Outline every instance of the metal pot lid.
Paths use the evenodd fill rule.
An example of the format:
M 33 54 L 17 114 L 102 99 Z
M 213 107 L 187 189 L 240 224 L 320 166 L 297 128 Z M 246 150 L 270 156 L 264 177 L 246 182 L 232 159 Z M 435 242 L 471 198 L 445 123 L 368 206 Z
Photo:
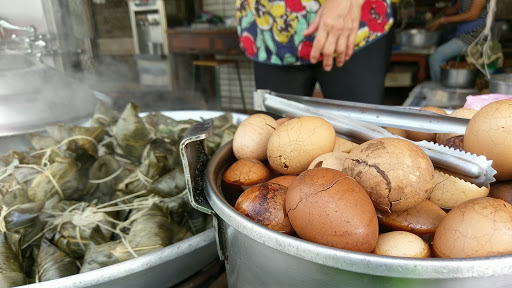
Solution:
M 0 55 L 0 63 L 10 63 L 0 70 L 0 117 L 0 137 L 20 134 L 43 130 L 48 125 L 59 123 L 74 124 L 83 122 L 93 116 L 98 101 L 93 91 L 83 84 L 69 77 L 62 72 L 44 64 L 38 63 L 23 55 L 18 54 Z

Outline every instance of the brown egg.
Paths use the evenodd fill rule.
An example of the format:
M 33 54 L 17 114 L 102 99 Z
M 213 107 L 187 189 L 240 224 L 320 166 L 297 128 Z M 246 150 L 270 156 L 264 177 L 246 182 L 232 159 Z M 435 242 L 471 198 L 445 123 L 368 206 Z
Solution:
M 332 152 L 343 152 L 348 153 L 354 148 L 358 146 L 358 144 L 345 139 L 340 137 L 336 137 L 336 140 L 335 145 Z
M 406 130 L 397 128 L 389 127 L 384 127 L 385 129 L 394 134 L 400 136 L 404 138 L 407 138 L 407 134 Z
M 418 204 L 429 196 L 434 183 L 434 168 L 429 158 L 421 148 L 407 140 L 396 138 L 382 138 L 371 140 L 361 144 L 350 152 L 344 164 L 344 171 L 358 182 L 367 191 L 377 210 L 396 212 L 406 210 Z
M 472 117 L 467 126 L 464 138 L 464 150 L 471 153 L 486 156 L 488 160 L 493 160 L 492 167 L 498 172 L 493 176 L 498 180 L 512 180 L 512 100 L 501 100 L 485 105 Z
M 406 138 L 411 140 L 414 141 L 420 141 L 424 140 L 429 141 L 435 141 L 437 133 L 430 133 L 420 132 L 418 131 L 406 130 Z M 441 108 L 437 107 L 426 106 L 419 109 L 421 110 L 428 111 L 444 115 L 447 115 L 447 112 Z
M 308 168 L 309 164 L 317 157 L 322 154 L 332 151 L 335 144 L 336 135 L 334 129 L 330 123 L 319 117 L 307 116 L 292 119 L 279 126 L 269 139 L 267 148 L 268 162 L 276 171 L 282 174 L 290 174 L 297 175 Z
M 268 115 L 259 113 L 260 114 L 253 114 L 240 123 L 233 137 L 233 151 L 237 159 L 248 158 L 254 159 L 262 161 L 267 159 L 267 144 L 270 137 L 277 127 L 278 126 L 275 120 Z
M 440 143 L 438 142 L 439 144 L 447 147 L 452 148 L 456 150 L 464 151 L 464 147 L 463 145 L 464 139 L 464 135 L 457 135 L 447 139 Z
M 234 207 L 240 213 L 258 223 L 276 231 L 287 234 L 291 234 L 293 230 L 285 208 L 285 202 L 287 190 L 285 186 L 275 183 L 262 183 L 251 187 L 243 192 L 238 199 Z
M 267 181 L 270 177 L 270 172 L 264 164 L 260 161 L 253 159 L 245 158 L 236 161 L 229 167 L 223 175 L 222 180 L 226 183 L 233 185 L 244 186 L 249 186 L 253 185 Z
M 503 200 L 509 203 L 510 204 L 512 204 L 512 181 L 499 181 L 497 182 L 493 182 L 490 186 L 490 190 L 488 196 L 494 198 Z
M 470 108 L 463 107 L 452 111 L 449 115 L 449 116 L 461 118 L 470 119 L 476 114 L 477 110 Z M 440 144 L 447 140 L 447 139 L 458 135 L 460 134 L 454 133 L 437 133 L 436 139 L 436 143 Z
M 289 187 L 286 198 L 286 208 L 291 223 L 298 235 L 305 240 L 337 248 L 363 252 L 370 252 L 374 249 L 378 236 L 378 223 L 375 210 L 370 199 L 362 187 L 355 181 L 343 172 L 328 168 L 315 168 L 302 172 Z
M 476 198 L 485 197 L 489 194 L 489 187 L 481 187 L 465 181 L 457 177 L 444 173 L 447 172 L 437 168 L 435 170 L 435 184 L 428 199 L 440 207 L 450 209 L 468 200 Z
M 337 170 L 342 171 L 343 167 L 343 164 L 345 160 L 348 155 L 348 153 L 344 152 L 330 152 L 321 155 L 314 159 L 309 166 L 308 169 L 316 168 L 320 167 L 336 169 Z
M 275 183 L 280 184 L 284 186 L 289 187 L 292 182 L 296 179 L 297 175 L 282 175 L 269 180 L 267 182 L 271 183 Z
M 378 255 L 382 255 L 399 257 L 430 258 L 430 250 L 429 245 L 418 236 L 412 233 L 404 231 L 393 231 L 385 233 L 379 235 L 377 243 L 375 249 L 373 253 Z
M 486 197 L 469 200 L 459 205 L 452 209 L 441 222 L 436 231 L 433 242 L 433 251 L 437 257 L 450 258 L 482 257 L 508 254 L 512 254 L 512 206 L 503 200 Z
M 404 211 L 396 212 L 385 212 L 377 211 L 377 215 L 379 220 L 379 223 L 393 230 L 398 230 L 407 231 L 416 234 L 429 234 L 434 233 L 442 219 L 446 216 L 446 212 L 435 204 L 428 200 L 423 200 L 419 204 Z

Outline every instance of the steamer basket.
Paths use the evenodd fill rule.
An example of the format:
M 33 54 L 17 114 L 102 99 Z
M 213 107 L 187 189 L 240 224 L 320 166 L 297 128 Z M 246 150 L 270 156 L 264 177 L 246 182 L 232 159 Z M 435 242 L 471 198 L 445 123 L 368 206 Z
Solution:
M 232 141 L 219 149 L 211 159 L 206 159 L 201 141 L 210 133 L 211 122 L 205 121 L 189 129 L 188 134 L 182 142 L 180 149 L 188 182 L 190 195 L 196 209 L 213 215 L 216 230 L 219 256 L 225 260 L 229 287 L 362 287 L 434 287 L 438 288 L 451 287 L 512 287 L 512 255 L 464 259 L 418 259 L 381 256 L 338 249 L 317 244 L 271 230 L 250 220 L 237 212 L 226 200 L 233 196 L 223 194 L 220 188 L 220 180 L 223 173 L 236 159 L 232 151 Z

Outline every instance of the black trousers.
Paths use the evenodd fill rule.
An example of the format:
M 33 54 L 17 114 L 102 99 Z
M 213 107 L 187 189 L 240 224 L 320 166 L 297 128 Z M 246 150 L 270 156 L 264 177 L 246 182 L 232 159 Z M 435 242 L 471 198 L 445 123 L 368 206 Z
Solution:
M 256 89 L 267 89 L 276 92 L 304 96 L 312 96 L 317 81 L 320 85 L 324 98 L 376 104 L 382 104 L 384 96 L 384 81 L 391 53 L 391 33 L 388 33 L 358 51 L 341 67 L 334 65 L 332 71 L 326 72 L 323 68 L 321 62 L 316 64 L 289 66 L 280 66 L 255 62 L 254 65 L 256 85 Z

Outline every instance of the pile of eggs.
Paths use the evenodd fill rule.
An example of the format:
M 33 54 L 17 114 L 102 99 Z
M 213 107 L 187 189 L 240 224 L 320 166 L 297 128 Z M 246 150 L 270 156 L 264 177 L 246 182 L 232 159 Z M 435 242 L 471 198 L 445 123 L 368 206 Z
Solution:
M 512 180 L 512 122 L 512 100 L 500 100 L 489 104 L 478 110 L 463 108 L 455 110 L 449 116 L 471 119 L 464 135 L 425 133 L 387 128 L 391 132 L 414 141 L 427 140 L 478 155 L 484 155 L 493 162 L 497 181 L 486 187 L 480 187 L 458 178 L 447 171 L 434 166 L 425 152 L 412 142 L 401 138 L 380 138 L 361 143 L 354 143 L 337 134 L 330 123 L 319 117 L 307 116 L 290 119 L 276 119 L 264 114 L 253 114 L 240 124 L 233 138 L 233 152 L 237 159 L 223 174 L 221 187 L 238 196 L 231 202 L 239 213 L 268 228 L 316 243 L 342 249 L 392 256 L 458 258 L 512 254 Z M 435 113 L 447 114 L 444 110 L 434 107 L 424 107 Z

